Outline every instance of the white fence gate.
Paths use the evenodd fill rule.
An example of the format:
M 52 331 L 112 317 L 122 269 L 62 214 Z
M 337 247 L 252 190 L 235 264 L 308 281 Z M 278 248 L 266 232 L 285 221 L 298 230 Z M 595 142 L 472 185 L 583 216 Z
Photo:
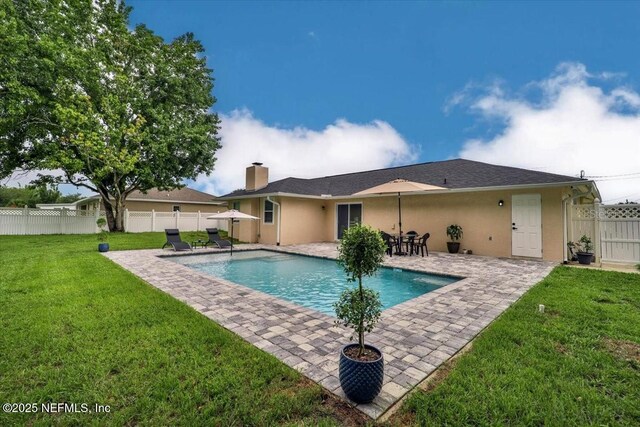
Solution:
M 588 235 L 594 243 L 595 256 L 605 262 L 640 263 L 640 205 L 636 204 L 608 205 L 602 205 L 597 203 L 593 205 L 572 205 L 570 223 L 571 223 L 569 240 L 574 242 L 579 240 L 582 235 Z
M 104 216 L 104 212 L 61 209 L 53 209 L 49 210 L 24 208 L 0 208 L 0 235 L 27 235 L 50 234 L 90 234 L 99 231 L 96 225 L 97 218 Z M 126 232 L 135 232 L 162 231 L 166 228 L 177 228 L 183 231 L 203 231 L 207 228 L 218 228 L 226 231 L 228 227 L 228 220 L 211 220 L 206 218 L 214 213 L 195 212 L 191 213 L 171 212 L 131 212 L 125 210 L 124 224 Z

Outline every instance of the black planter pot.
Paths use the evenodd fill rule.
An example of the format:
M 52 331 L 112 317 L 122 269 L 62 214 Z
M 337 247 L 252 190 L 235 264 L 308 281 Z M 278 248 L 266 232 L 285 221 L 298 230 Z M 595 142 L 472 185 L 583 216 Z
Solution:
M 381 351 L 375 347 L 365 344 L 365 348 L 372 350 L 378 353 L 380 356 L 376 361 L 362 361 L 354 360 L 345 355 L 345 351 L 350 348 L 359 346 L 357 344 L 351 344 L 344 346 L 341 350 L 339 364 L 339 373 L 340 383 L 343 390 L 348 398 L 357 403 L 369 403 L 378 395 L 382 387 L 384 375 L 384 359 Z
M 577 255 L 579 264 L 588 265 L 592 262 L 593 255 L 592 253 L 584 252 L 579 252 L 575 255 Z
M 109 250 L 109 244 L 107 243 L 99 243 L 98 248 L 99 252 L 108 252 Z
M 459 252 L 460 244 L 459 242 L 447 242 L 448 252 L 454 254 Z

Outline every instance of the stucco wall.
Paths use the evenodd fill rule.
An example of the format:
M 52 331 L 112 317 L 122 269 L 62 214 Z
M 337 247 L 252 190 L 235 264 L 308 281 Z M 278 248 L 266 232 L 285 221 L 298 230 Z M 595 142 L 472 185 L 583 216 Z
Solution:
M 414 230 L 421 234 L 430 232 L 429 246 L 431 250 L 446 252 L 447 239 L 446 226 L 456 223 L 462 226 L 464 234 L 461 240 L 461 248 L 473 250 L 474 254 L 504 257 L 510 257 L 512 252 L 511 243 L 512 232 L 511 225 L 511 196 L 515 194 L 541 194 L 542 236 L 543 259 L 562 260 L 564 252 L 563 245 L 562 189 L 554 188 L 529 191 L 507 191 L 441 194 L 426 196 L 402 196 L 402 227 L 404 232 Z M 398 203 L 397 196 L 362 199 L 363 204 L 363 222 L 390 233 L 398 232 Z M 504 200 L 504 206 L 497 205 L 499 200 Z
M 281 240 L 282 245 L 317 242 L 327 241 L 327 210 L 322 200 L 287 198 L 283 197 L 281 201 L 282 207 Z
M 404 232 L 414 230 L 421 234 L 430 232 L 429 250 L 447 252 L 446 226 L 456 223 L 462 226 L 464 234 L 461 243 L 461 248 L 473 250 L 474 254 L 503 257 L 512 257 L 511 239 L 512 235 L 511 222 L 512 194 L 541 194 L 542 238 L 543 259 L 561 261 L 564 255 L 562 204 L 562 195 L 566 188 L 547 188 L 522 191 L 490 191 L 412 196 L 402 195 L 402 227 Z M 336 237 L 336 205 L 340 203 L 363 203 L 363 222 L 379 229 L 392 233 L 398 233 L 398 196 L 381 197 L 338 200 L 299 199 L 289 197 L 273 198 L 282 205 L 281 245 L 313 242 L 334 241 Z M 262 243 L 275 244 L 277 213 L 276 209 L 273 225 L 265 225 L 262 220 L 249 223 L 244 221 L 239 224 L 242 231 L 239 239 L 249 242 L 258 241 L 258 231 Z M 241 202 L 241 211 L 263 218 L 261 198 Z M 499 200 L 504 200 L 504 206 L 497 205 Z
M 234 231 L 233 232 L 233 237 L 243 242 L 252 243 L 258 242 L 259 220 L 239 220 L 233 224 Z M 246 200 L 242 200 L 240 204 L 240 211 L 244 213 L 258 217 L 261 217 L 260 206 L 259 199 L 248 199 Z

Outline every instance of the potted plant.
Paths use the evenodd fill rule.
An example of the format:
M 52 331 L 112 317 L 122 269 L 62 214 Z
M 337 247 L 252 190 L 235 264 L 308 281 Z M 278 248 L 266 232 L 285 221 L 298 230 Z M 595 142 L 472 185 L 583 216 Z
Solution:
M 569 251 L 570 257 L 569 261 L 577 261 L 578 259 L 574 251 L 579 245 L 572 241 L 570 241 L 567 243 L 567 247 Z
M 347 274 L 349 282 L 357 282 L 357 287 L 345 290 L 334 305 L 337 318 L 336 323 L 352 328 L 358 337 L 358 343 L 347 344 L 340 351 L 339 372 L 340 384 L 347 397 L 356 403 L 367 403 L 372 401 L 381 390 L 384 376 L 384 362 L 382 352 L 375 347 L 364 343 L 364 334 L 372 331 L 380 316 L 382 304 L 377 292 L 362 285 L 363 276 L 372 276 L 381 266 L 387 248 L 379 232 L 366 225 L 357 224 L 345 229 L 339 248 L 338 262 L 344 269 Z
M 451 241 L 447 243 L 449 253 L 459 253 L 460 243 L 458 241 L 463 235 L 462 227 L 456 224 L 452 224 L 447 227 L 446 233 L 450 237 Z
M 98 237 L 99 242 L 98 248 L 99 252 L 109 252 L 108 235 L 106 229 L 105 230 L 106 224 L 106 219 L 101 217 L 96 220 L 96 223 L 100 230 Z
M 581 249 L 575 254 L 577 255 L 579 264 L 588 265 L 591 263 L 593 256 L 593 246 L 592 241 L 587 235 L 583 235 L 579 240 L 579 241 L 576 245 Z

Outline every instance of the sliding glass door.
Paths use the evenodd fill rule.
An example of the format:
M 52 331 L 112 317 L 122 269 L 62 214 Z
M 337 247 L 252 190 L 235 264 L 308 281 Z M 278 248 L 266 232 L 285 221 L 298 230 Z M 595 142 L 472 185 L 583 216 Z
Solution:
M 337 204 L 337 235 L 338 239 L 341 239 L 345 229 L 347 229 L 351 224 L 361 223 L 362 219 L 362 203 L 355 203 L 353 204 Z

